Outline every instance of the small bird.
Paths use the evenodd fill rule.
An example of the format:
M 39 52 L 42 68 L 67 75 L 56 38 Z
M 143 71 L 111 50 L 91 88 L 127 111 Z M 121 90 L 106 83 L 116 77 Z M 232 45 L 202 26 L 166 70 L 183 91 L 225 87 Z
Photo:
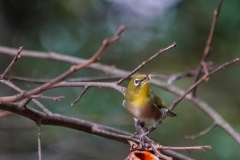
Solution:
M 162 118 L 166 115 L 172 117 L 176 116 L 176 114 L 172 111 L 167 109 L 164 102 L 163 103 L 162 99 L 149 89 L 150 87 L 150 79 L 151 79 L 153 75 L 149 74 L 147 75 L 138 75 L 132 78 L 127 87 L 124 102 L 123 100 L 123 105 L 125 106 L 132 116 L 138 120 L 135 124 L 136 126 L 140 121 L 140 124 L 145 123 L 145 121 L 149 122 L 153 124 L 151 128 L 146 132 L 139 137 L 143 137 L 147 135 L 155 129 L 156 129 L 158 125 Z

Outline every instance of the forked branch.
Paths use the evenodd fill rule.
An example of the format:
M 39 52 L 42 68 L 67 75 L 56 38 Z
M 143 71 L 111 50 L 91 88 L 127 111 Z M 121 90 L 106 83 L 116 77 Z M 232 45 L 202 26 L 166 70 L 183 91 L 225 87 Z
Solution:
M 219 0 L 217 6 L 215 10 L 214 10 L 212 23 L 210 31 L 204 51 L 202 57 L 199 67 L 198 72 L 195 79 L 195 82 L 197 82 L 200 78 L 202 70 L 205 64 L 207 59 L 209 56 L 211 52 L 211 48 L 214 34 L 215 32 L 216 26 L 218 19 L 220 11 L 222 4 L 222 0 Z M 197 87 L 195 87 L 192 92 L 193 96 L 196 96 L 196 91 Z M 206 72 L 205 74 L 207 74 Z
M 91 64 L 97 62 L 100 56 L 107 47 L 111 44 L 119 39 L 121 34 L 125 29 L 125 26 L 120 26 L 119 30 L 116 33 L 113 37 L 109 39 L 105 39 L 102 44 L 102 45 L 94 55 L 88 60 L 84 63 L 82 64 L 74 65 L 68 70 L 57 77 L 53 79 L 49 82 L 42 85 L 32 90 L 18 94 L 13 96 L 3 97 L 0 98 L 0 103 L 13 102 L 21 99 L 24 98 L 30 97 L 30 96 L 39 94 L 49 88 L 53 85 L 63 80 L 75 72 L 90 65 Z
M 158 52 L 156 53 L 148 59 L 145 61 L 144 61 L 132 71 L 128 74 L 120 79 L 120 80 L 115 83 L 117 84 L 121 84 L 124 80 L 128 78 L 134 74 L 148 63 L 160 55 L 173 48 L 176 47 L 177 44 L 174 42 L 173 44 L 167 47 L 162 49 Z

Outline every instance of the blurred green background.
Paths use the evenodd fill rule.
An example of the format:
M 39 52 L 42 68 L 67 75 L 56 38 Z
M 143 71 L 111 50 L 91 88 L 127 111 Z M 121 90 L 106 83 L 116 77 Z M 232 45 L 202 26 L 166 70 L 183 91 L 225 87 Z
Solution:
M 98 48 L 104 39 L 113 35 L 121 24 L 126 25 L 127 29 L 122 35 L 120 41 L 110 46 L 102 56 L 100 62 L 112 66 L 129 71 L 162 48 L 166 47 L 174 42 L 178 44 L 176 48 L 169 51 L 146 66 L 140 71 L 146 73 L 171 73 L 182 72 L 194 68 L 199 64 L 206 42 L 210 28 L 214 9 L 217 4 L 217 0 L 212 1 L 204 0 L 151 0 L 147 1 L 141 0 L 87 0 L 48 0 L 40 1 L 34 0 L 30 1 L 0 0 L 0 45 L 15 48 L 22 46 L 27 50 L 48 51 L 84 58 L 90 57 Z M 187 140 L 183 136 L 197 134 L 212 124 L 212 120 L 192 104 L 183 100 L 176 108 L 177 118 L 168 119 L 155 131 L 149 136 L 163 145 L 179 146 L 212 145 L 212 150 L 202 151 L 180 152 L 193 158 L 200 159 L 240 159 L 239 145 L 220 128 L 215 128 L 209 133 L 195 140 Z M 59 102 L 47 100 L 40 100 L 47 108 L 53 112 L 94 122 L 130 132 L 134 132 L 133 120 L 129 114 L 122 105 L 123 96 L 115 90 L 106 88 L 91 88 L 74 107 L 70 106 L 82 89 L 78 88 L 67 88 L 48 91 L 44 95 L 61 96 L 67 97 Z M 42 155 L 43 159 L 73 160 L 78 159 L 123 159 L 127 157 L 130 146 L 82 132 L 60 127 L 48 126 L 42 126 Z M 208 82 L 201 85 L 198 91 L 198 95 L 219 113 L 240 133 L 240 84 L 239 64 L 218 72 L 212 76 Z M 9 160 L 22 159 L 28 160 L 37 159 L 37 128 L 34 122 L 14 114 L 0 118 L 0 158 Z M 216 64 L 220 64 L 239 56 L 240 44 L 240 2 L 237 0 L 223 1 L 223 3 L 213 42 L 212 52 L 209 59 Z M 25 57 L 21 57 L 8 74 L 23 77 L 45 79 L 50 79 L 58 75 L 70 67 L 70 64 L 47 60 Z M 92 69 L 83 69 L 71 77 L 100 77 L 106 74 Z M 151 88 L 164 99 L 167 105 L 171 105 L 176 96 L 159 88 L 153 87 Z M 11 61 L 12 57 L 0 53 L 0 73 L 2 73 Z M 185 78 L 173 83 L 186 90 L 193 82 L 192 78 Z M 0 96 L 16 94 L 12 89 L 0 84 Z M 23 89 L 29 89 L 37 85 L 19 82 L 13 82 Z M 127 81 L 121 85 L 127 86 Z

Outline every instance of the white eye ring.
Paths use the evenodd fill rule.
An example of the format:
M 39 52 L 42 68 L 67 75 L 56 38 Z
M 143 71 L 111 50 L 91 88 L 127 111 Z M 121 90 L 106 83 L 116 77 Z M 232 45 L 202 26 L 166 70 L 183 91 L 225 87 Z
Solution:
M 139 79 L 135 79 L 134 81 L 134 85 L 137 86 L 139 85 L 140 81 Z

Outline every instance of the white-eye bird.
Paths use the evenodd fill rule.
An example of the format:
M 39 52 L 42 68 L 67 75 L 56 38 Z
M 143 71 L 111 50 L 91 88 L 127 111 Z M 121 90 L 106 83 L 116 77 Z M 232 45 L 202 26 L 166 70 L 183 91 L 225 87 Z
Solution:
M 172 117 L 176 116 L 176 114 L 172 111 L 167 109 L 164 102 L 163 103 L 162 99 L 149 89 L 150 87 L 150 80 L 152 76 L 153 75 L 149 74 L 147 75 L 138 75 L 133 77 L 130 81 L 126 90 L 125 98 L 123 102 L 123 104 L 134 118 L 141 122 L 148 122 L 152 123 L 152 126 L 148 131 L 141 135 L 141 137 L 148 135 L 150 132 L 157 128 L 158 125 L 160 120 L 166 115 Z

